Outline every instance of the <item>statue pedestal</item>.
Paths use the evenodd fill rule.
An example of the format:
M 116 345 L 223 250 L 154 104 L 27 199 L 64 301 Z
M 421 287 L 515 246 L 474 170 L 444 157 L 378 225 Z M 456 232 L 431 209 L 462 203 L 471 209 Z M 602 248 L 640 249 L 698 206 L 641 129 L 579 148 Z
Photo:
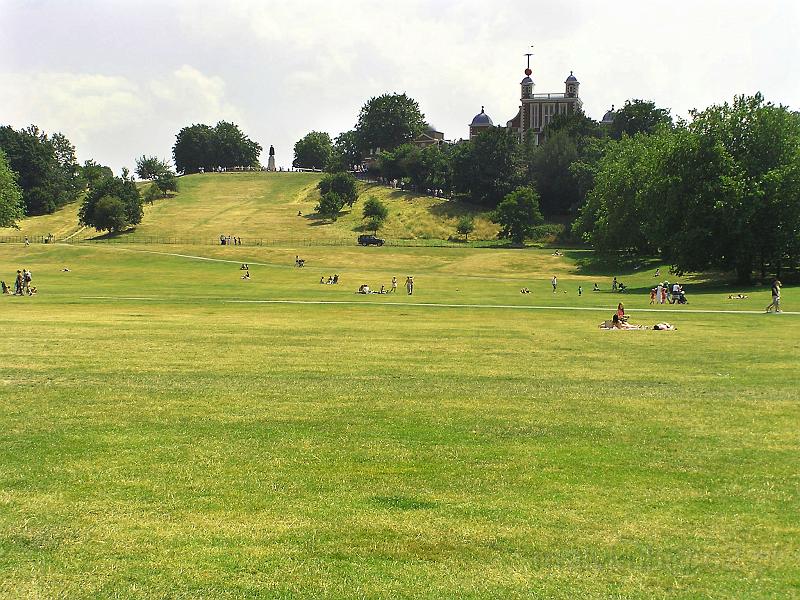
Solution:
M 276 171 L 275 160 L 274 155 L 270 155 L 268 160 L 267 171 L 271 172 L 275 172 Z

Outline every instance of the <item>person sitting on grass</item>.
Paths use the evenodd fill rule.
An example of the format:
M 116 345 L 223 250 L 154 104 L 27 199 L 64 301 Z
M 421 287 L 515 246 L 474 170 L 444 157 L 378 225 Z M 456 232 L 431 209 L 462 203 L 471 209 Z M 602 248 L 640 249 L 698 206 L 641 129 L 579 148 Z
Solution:
M 357 293 L 362 294 L 370 294 L 371 292 L 369 287 L 368 284 L 362 284 L 359 288 Z
M 653 326 L 653 330 L 676 330 L 677 328 L 673 325 L 669 323 L 657 323 L 657 324 Z
M 9 286 L 7 285 L 5 281 L 0 281 L 0 285 L 2 286 L 2 294 L 10 294 L 11 291 Z
M 600 290 L 600 289 L 597 283 L 595 282 L 593 286 L 593 292 L 599 292 Z
M 733 295 L 733 294 L 728 296 L 729 301 L 730 300 L 737 300 L 748 299 L 748 296 L 741 293 L 740 293 Z
M 336 285 L 337 284 L 338 284 L 339 279 L 339 275 L 337 274 L 336 273 L 333 277 L 332 284 Z
M 614 329 L 629 330 L 633 330 L 648 329 L 648 327 L 640 325 L 634 325 L 620 319 L 618 314 L 614 314 L 612 318 L 612 323 L 611 328 Z
M 28 290 L 28 295 L 31 296 L 37 294 L 37 289 L 35 286 L 31 286 Z
M 529 289 L 526 287 L 525 287 L 520 290 L 520 293 L 525 294 L 529 294 L 531 293 Z
M 241 279 L 244 280 L 248 280 L 250 279 L 250 275 L 249 271 L 250 270 L 246 271 L 244 275 L 241 276 Z
M 624 322 L 628 322 L 628 318 L 625 314 L 624 306 L 623 303 L 619 303 L 617 308 L 616 315 L 620 321 Z

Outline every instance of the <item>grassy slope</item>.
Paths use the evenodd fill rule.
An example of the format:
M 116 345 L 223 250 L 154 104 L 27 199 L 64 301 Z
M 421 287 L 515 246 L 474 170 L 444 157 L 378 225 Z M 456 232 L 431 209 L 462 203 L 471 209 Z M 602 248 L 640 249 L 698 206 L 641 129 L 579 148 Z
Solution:
M 368 196 L 373 195 L 385 201 L 390 210 L 390 217 L 379 235 L 393 239 L 445 239 L 454 235 L 457 220 L 463 213 L 477 216 L 474 239 L 493 239 L 499 229 L 480 212 L 460 204 L 372 185 L 361 185 L 361 196 L 351 209 L 346 209 L 336 223 L 317 220 L 313 213 L 318 200 L 317 184 L 321 176 L 313 173 L 239 173 L 195 175 L 179 178 L 179 195 L 146 206 L 143 220 L 134 233 L 122 236 L 172 238 L 213 241 L 221 234 L 234 235 L 245 239 L 290 240 L 353 241 L 361 230 L 363 204 Z M 60 239 L 77 230 L 77 205 L 69 205 L 50 215 L 23 220 L 20 230 L 0 229 L 0 235 L 45 235 L 52 232 Z M 88 228 L 79 237 L 95 237 L 97 233 Z
M 694 286 L 690 307 L 664 307 L 661 314 L 640 312 L 649 302 L 643 294 L 624 297 L 638 321 L 672 320 L 678 332 L 601 332 L 595 328 L 622 296 L 605 293 L 576 296 L 574 288 L 597 279 L 607 288 L 609 273 L 585 276 L 571 260 L 540 251 L 312 248 L 303 251 L 309 267 L 292 269 L 295 248 L 207 248 L 203 252 L 234 264 L 134 252 L 115 247 L 0 247 L 0 273 L 29 265 L 42 292 L 37 298 L 0 298 L 0 365 L 0 594 L 9 597 L 400 597 L 546 597 L 550 598 L 787 597 L 797 593 L 798 536 L 796 467 L 800 346 L 795 338 L 797 315 L 691 314 L 685 308 L 759 309 L 769 301 L 767 289 L 746 290 L 753 299 L 731 304 L 723 291 Z M 418 281 L 415 295 L 358 297 L 351 292 L 364 280 L 375 285 L 412 272 Z M 416 307 L 412 302 L 605 307 L 602 312 Z M 354 305 L 224 304 L 224 299 L 354 300 Z M 633 287 L 648 287 L 653 275 L 636 271 L 624 277 Z M 333 271 L 342 274 L 342 286 L 321 286 L 314 282 Z M 552 295 L 548 278 L 555 272 L 570 293 Z M 236 262 L 253 265 L 253 281 L 240 281 Z M 151 301 L 86 299 L 104 296 L 153 296 Z M 197 253 L 198 248 L 148 247 L 152 251 Z M 797 303 L 795 288 L 783 299 L 788 308 Z M 530 297 L 517 293 L 522 284 L 534 290 Z

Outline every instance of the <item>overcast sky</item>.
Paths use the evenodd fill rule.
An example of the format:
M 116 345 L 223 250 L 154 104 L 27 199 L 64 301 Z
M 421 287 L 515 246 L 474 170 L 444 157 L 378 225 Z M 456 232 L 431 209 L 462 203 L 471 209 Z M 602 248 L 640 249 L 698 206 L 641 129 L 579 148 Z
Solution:
M 565 77 L 574 70 L 587 115 L 599 120 L 606 109 L 632 98 L 649 99 L 679 115 L 760 90 L 770 100 L 800 110 L 800 0 L 593 1 L 487 0 L 319 1 L 315 0 L 169 1 L 0 0 L 0 123 L 20 128 L 34 122 L 47 132 L 62 131 L 76 146 L 79 160 L 93 158 L 117 171 L 143 154 L 170 158 L 176 132 L 188 124 L 232 120 L 266 149 L 274 144 L 278 165 L 290 166 L 294 142 L 313 129 L 335 135 L 352 127 L 365 100 L 386 92 L 405 92 L 418 101 L 428 121 L 452 140 L 468 136 L 468 124 L 483 104 L 496 125 L 511 119 L 517 112 L 526 53 L 532 44 L 535 92 L 563 92 Z

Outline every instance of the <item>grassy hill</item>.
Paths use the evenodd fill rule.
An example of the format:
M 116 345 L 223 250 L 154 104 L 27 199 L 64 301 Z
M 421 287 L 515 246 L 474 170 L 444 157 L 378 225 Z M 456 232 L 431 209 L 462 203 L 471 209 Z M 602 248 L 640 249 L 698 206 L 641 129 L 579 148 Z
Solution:
M 133 231 L 123 234 L 120 238 L 176 238 L 189 241 L 212 241 L 222 234 L 238 236 L 246 240 L 260 239 L 274 241 L 351 241 L 363 230 L 361 216 L 364 203 L 369 196 L 375 196 L 388 204 L 390 216 L 379 235 L 391 239 L 445 239 L 456 235 L 455 229 L 458 218 L 464 214 L 475 215 L 476 227 L 472 239 L 495 239 L 498 229 L 484 213 L 474 208 L 443 199 L 429 197 L 375 185 L 361 184 L 360 197 L 351 209 L 346 209 L 335 224 L 320 219 L 313 213 L 319 197 L 316 186 L 322 175 L 313 173 L 231 173 L 195 175 L 180 178 L 178 195 L 147 205 L 142 223 Z M 19 235 L 39 236 L 51 233 L 62 239 L 78 231 L 77 218 L 78 204 L 72 204 L 62 208 L 54 214 L 26 219 L 20 223 L 20 230 L 0 229 L 0 236 Z M 98 232 L 86 228 L 75 236 L 82 238 L 98 237 Z

